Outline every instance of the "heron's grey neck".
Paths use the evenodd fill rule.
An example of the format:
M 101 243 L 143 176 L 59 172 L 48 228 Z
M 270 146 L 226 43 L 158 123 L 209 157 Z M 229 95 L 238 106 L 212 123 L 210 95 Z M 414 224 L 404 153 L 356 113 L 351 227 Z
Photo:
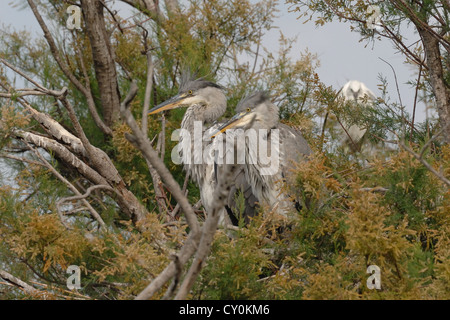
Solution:
M 210 125 L 217 120 L 222 116 L 226 109 L 226 99 L 217 104 L 213 105 L 193 105 L 187 109 L 185 114 L 181 123 L 181 128 L 186 130 L 191 133 L 193 133 L 194 127 L 194 122 L 200 122 L 202 126 L 203 132 Z
M 226 98 L 224 102 L 215 106 L 195 105 L 188 108 L 181 123 L 181 128 L 179 150 L 182 156 L 182 161 L 186 170 L 190 172 L 191 178 L 200 185 L 203 185 L 204 181 L 206 168 L 201 161 L 204 156 L 205 145 L 206 141 L 203 141 L 203 136 L 205 131 L 213 121 L 215 121 L 225 112 L 226 106 Z M 201 124 L 201 132 L 195 130 L 199 128 Z

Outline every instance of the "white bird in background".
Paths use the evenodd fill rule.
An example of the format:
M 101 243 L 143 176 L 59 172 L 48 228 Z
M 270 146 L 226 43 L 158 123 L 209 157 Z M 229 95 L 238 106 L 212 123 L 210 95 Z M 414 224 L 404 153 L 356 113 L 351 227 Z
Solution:
M 375 94 L 363 83 L 359 81 L 355 80 L 351 80 L 344 85 L 340 93 L 340 95 L 347 101 L 353 101 L 359 104 L 369 103 L 373 102 L 376 98 Z M 362 146 L 367 132 L 367 128 L 362 128 L 356 125 L 348 125 L 345 121 L 341 121 L 341 125 L 345 130 L 341 144 L 349 148 L 354 152 L 360 152 Z

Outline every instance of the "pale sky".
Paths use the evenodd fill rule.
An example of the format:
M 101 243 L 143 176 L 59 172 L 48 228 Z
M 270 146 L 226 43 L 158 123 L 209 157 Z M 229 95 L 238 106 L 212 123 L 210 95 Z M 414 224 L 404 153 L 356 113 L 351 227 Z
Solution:
M 410 67 L 403 63 L 404 57 L 394 49 L 389 41 L 385 40 L 376 42 L 373 47 L 371 43 L 365 48 L 366 42 L 358 42 L 359 34 L 350 31 L 350 24 L 334 22 L 318 28 L 311 22 L 304 24 L 297 19 L 297 13 L 288 12 L 288 6 L 281 1 L 279 5 L 279 16 L 274 23 L 280 29 L 274 29 L 264 36 L 263 45 L 274 52 L 278 51 L 279 30 L 288 38 L 298 37 L 292 51 L 292 57 L 295 58 L 307 49 L 311 52 L 317 54 L 321 65 L 318 71 L 320 79 L 327 85 L 331 85 L 337 89 L 341 88 L 348 80 L 358 80 L 365 83 L 375 94 L 379 93 L 377 88 L 379 72 L 385 76 L 390 84 L 389 90 L 392 101 L 398 101 L 398 97 L 393 73 L 390 67 L 378 58 L 386 59 L 395 69 L 401 94 L 402 102 L 411 114 L 414 98 L 414 89 L 405 83 L 410 80 L 415 81 L 415 75 Z M 0 23 L 11 26 L 20 30 L 25 28 L 37 35 L 43 35 L 29 7 L 22 10 L 10 6 L 11 1 L 3 0 L 0 12 Z M 131 15 L 126 4 L 119 2 L 116 5 L 122 17 L 127 17 Z M 423 121 L 425 117 L 424 105 L 418 104 L 416 116 L 417 121 Z M 408 37 L 407 43 L 411 44 L 418 39 L 412 32 Z

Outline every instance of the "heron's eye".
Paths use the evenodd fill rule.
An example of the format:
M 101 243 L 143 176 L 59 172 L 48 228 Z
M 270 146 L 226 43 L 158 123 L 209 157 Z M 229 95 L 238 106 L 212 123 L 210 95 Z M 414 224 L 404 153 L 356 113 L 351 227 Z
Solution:
M 192 95 L 193 93 L 192 89 L 191 91 L 190 89 L 188 92 L 189 95 Z
M 249 112 L 251 111 L 251 108 L 247 108 L 246 111 Z

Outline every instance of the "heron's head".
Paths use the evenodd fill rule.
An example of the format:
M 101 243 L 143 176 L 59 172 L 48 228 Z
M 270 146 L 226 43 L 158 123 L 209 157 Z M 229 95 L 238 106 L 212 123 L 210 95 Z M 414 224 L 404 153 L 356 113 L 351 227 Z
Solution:
M 351 101 L 360 102 L 363 100 L 366 95 L 369 100 L 373 100 L 376 98 L 374 93 L 363 83 L 359 81 L 355 80 L 351 80 L 344 85 L 341 91 L 341 95 L 347 100 Z
M 201 79 L 197 79 L 195 80 L 190 80 L 186 81 L 180 86 L 179 93 L 175 96 L 152 108 L 149 112 L 149 114 L 153 114 L 172 109 L 183 107 L 199 107 L 198 112 L 203 114 L 206 120 L 215 120 L 223 114 L 226 108 L 226 99 L 222 87 L 212 82 Z
M 271 103 L 269 96 L 264 92 L 256 92 L 243 99 L 236 107 L 236 113 L 230 120 L 220 127 L 213 137 L 229 129 L 234 128 L 247 129 L 251 128 L 258 129 L 269 129 L 273 128 L 278 124 L 279 118 L 279 110 L 277 106 Z

